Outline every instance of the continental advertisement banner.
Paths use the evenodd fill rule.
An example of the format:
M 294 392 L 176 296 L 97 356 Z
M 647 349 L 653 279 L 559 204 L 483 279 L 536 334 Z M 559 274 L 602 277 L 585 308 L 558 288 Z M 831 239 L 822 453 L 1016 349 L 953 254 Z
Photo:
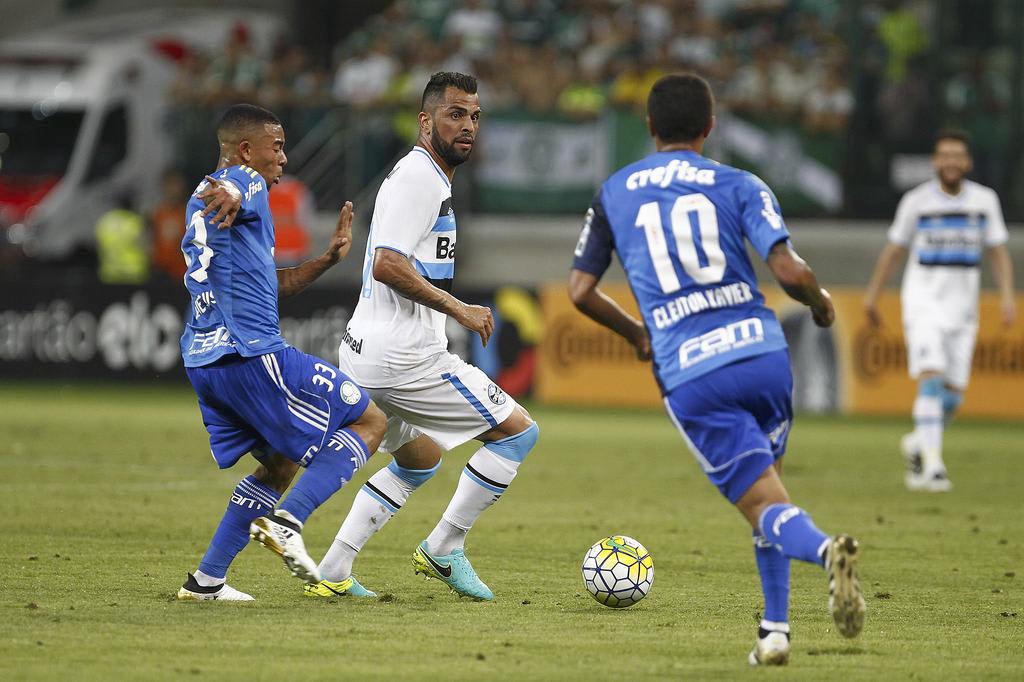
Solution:
M 766 301 L 777 312 L 789 342 L 794 374 L 794 398 L 797 410 L 909 416 L 917 385 L 908 377 L 898 291 L 887 290 L 879 303 L 884 325 L 876 329 L 869 325 L 862 311 L 862 289 L 832 289 L 837 312 L 836 324 L 829 330 L 817 329 L 804 307 L 788 299 L 780 289 L 765 289 Z M 662 401 L 648 364 L 639 362 L 628 343 L 578 313 L 566 297 L 564 284 L 545 286 L 539 293 L 545 329 L 536 376 L 535 395 L 543 401 L 577 404 L 660 407 Z M 1020 320 L 1009 330 L 1002 326 L 996 293 L 982 292 L 981 317 L 971 379 L 962 410 L 963 415 L 1024 419 L 1024 324 Z M 637 309 L 627 284 L 611 285 L 602 288 L 634 315 Z M 1024 315 L 1024 296 L 1018 296 L 1018 307 Z

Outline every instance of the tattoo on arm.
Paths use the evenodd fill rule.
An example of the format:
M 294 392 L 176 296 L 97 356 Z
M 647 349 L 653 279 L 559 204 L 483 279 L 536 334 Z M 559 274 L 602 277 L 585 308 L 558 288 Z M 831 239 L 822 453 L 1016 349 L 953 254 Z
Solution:
M 461 304 L 454 296 L 434 286 L 421 276 L 406 258 L 383 255 L 386 270 L 380 274 L 375 266 L 374 275 L 379 281 L 410 301 L 420 304 L 448 315 L 452 315 Z M 377 277 L 378 273 L 383 277 Z
M 277 269 L 277 274 L 279 293 L 279 298 L 285 298 L 297 294 L 305 289 L 332 266 L 324 258 L 320 257 L 306 261 L 296 267 Z

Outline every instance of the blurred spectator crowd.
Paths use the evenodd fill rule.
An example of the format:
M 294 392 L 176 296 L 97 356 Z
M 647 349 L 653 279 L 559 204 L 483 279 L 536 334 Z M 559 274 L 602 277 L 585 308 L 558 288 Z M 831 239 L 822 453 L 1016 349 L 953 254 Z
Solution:
M 271 108 L 318 107 L 340 104 L 362 109 L 384 106 L 415 108 L 429 74 L 439 70 L 459 70 L 479 77 L 482 101 L 489 111 L 504 109 L 587 118 L 613 107 L 642 111 L 650 85 L 664 73 L 692 69 L 711 80 L 720 104 L 735 112 L 796 122 L 812 131 L 841 132 L 854 106 L 846 81 L 845 46 L 837 28 L 842 18 L 840 0 L 555 0 L 397 0 L 352 33 L 335 49 L 332 70 L 316 63 L 302 44 L 281 42 L 268 57 L 255 52 L 242 25 L 235 30 L 223 53 L 212 57 L 192 53 L 184 58 L 175 93 L 177 101 L 211 104 L 242 100 L 257 101 Z

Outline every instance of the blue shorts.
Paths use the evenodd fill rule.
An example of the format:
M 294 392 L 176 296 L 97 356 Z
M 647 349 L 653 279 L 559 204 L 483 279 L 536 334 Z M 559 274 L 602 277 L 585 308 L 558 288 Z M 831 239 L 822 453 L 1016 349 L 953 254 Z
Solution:
M 370 404 L 368 395 L 334 365 L 290 347 L 275 352 L 249 358 L 231 354 L 211 365 L 185 369 L 197 395 L 204 423 L 210 435 L 211 452 L 220 469 L 231 467 L 245 454 L 251 452 L 256 456 L 277 452 L 302 465 L 306 465 L 325 444 L 331 445 L 329 436 L 358 419 Z
M 768 467 L 784 454 L 792 418 L 792 378 L 788 350 L 781 350 L 747 358 L 719 368 L 675 388 L 664 398 L 668 413 L 708 477 L 734 505 Z

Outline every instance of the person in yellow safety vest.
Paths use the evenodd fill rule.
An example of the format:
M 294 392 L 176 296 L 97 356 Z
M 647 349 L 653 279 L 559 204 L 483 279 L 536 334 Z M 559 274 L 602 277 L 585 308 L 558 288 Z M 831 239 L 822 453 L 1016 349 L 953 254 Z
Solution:
M 106 284 L 140 284 L 145 282 L 149 275 L 149 263 L 145 220 L 141 215 L 132 209 L 129 201 L 121 199 L 117 206 L 103 214 L 98 220 L 95 228 L 100 280 Z

